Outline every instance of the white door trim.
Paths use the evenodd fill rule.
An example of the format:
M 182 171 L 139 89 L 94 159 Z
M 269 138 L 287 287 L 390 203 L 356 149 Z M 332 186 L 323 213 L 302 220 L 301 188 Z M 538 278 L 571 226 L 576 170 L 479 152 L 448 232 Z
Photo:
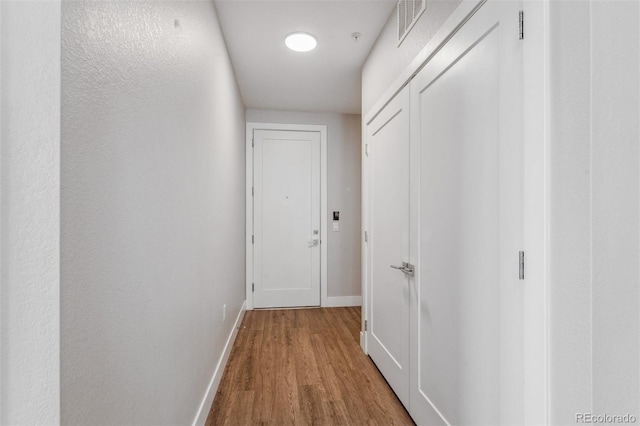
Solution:
M 525 358 L 524 381 L 524 425 L 549 424 L 549 384 L 550 380 L 549 361 L 548 279 L 549 215 L 549 112 L 548 61 L 549 43 L 547 31 L 549 19 L 549 8 L 548 1 L 523 0 L 525 27 L 523 59 L 524 108 L 523 112 L 524 128 L 523 155 L 525 200 L 524 205 L 524 250 L 526 254 L 524 289 L 524 354 Z M 396 79 L 369 111 L 363 111 L 362 130 L 362 286 L 362 331 L 369 318 L 368 293 L 368 246 L 364 238 L 369 226 L 368 219 L 370 206 L 368 182 L 370 172 L 366 156 L 367 127 L 394 97 L 446 43 L 487 0 L 464 0 L 432 38 Z M 361 332 L 360 343 L 364 352 L 368 353 L 367 333 Z
M 523 0 L 524 18 L 523 61 L 523 134 L 524 199 L 523 214 L 525 263 L 524 298 L 524 382 L 524 425 L 549 424 L 550 393 L 548 295 L 549 278 L 548 273 L 550 221 L 549 208 L 549 172 L 550 168 L 549 147 L 550 142 L 549 131 L 549 48 L 548 24 L 549 20 L 549 1 Z
M 327 213 L 327 125 L 286 124 L 270 123 L 246 122 L 246 234 L 245 238 L 246 252 L 246 310 L 254 310 L 252 286 L 253 282 L 253 245 L 252 241 L 253 229 L 253 197 L 252 193 L 253 183 L 253 136 L 254 130 L 275 130 L 320 132 L 320 148 L 321 152 L 320 159 L 320 203 L 321 207 L 320 234 L 321 243 L 320 280 L 320 306 L 327 306 L 328 301 L 327 292 L 327 226 L 328 220 Z

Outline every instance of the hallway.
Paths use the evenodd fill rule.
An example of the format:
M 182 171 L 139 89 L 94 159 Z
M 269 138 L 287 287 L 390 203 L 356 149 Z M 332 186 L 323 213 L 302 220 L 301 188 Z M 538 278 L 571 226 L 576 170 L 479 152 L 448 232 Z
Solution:
M 336 0 L 167 0 L 40 0 L 0 2 L 0 424 L 125 425 L 285 424 L 562 425 L 590 423 L 639 423 L 640 411 L 640 1 L 608 0 Z M 262 302 L 265 291 L 312 294 L 314 302 Z M 312 51 L 289 46 L 290 37 L 307 35 L 315 40 Z M 274 160 L 293 157 L 291 173 Z M 285 306 L 320 307 L 295 310 L 253 310 Z
M 247 312 L 242 323 L 207 421 L 207 426 L 263 424 L 275 425 L 294 424 L 349 424 L 412 425 L 412 421 L 372 362 L 359 348 L 360 307 L 281 310 L 256 310 Z

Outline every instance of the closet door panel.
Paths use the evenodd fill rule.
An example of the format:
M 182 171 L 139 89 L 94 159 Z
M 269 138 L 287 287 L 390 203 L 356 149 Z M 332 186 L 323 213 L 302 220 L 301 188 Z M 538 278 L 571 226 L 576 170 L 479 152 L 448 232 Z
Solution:
M 369 178 L 369 200 L 371 208 L 369 216 L 370 236 L 368 248 L 370 271 L 368 275 L 369 318 L 368 343 L 369 354 L 402 403 L 408 408 L 409 400 L 409 292 L 411 276 L 391 266 L 400 266 L 409 259 L 410 228 L 409 223 L 409 157 L 409 90 L 405 87 L 380 113 L 367 127 Z
M 411 311 L 411 360 L 410 411 L 417 423 L 482 424 L 520 423 L 522 419 L 522 285 L 518 280 L 518 251 L 521 246 L 522 209 L 521 120 L 521 54 L 517 34 L 518 2 L 489 2 L 483 6 L 412 81 L 412 151 L 418 151 L 419 191 L 412 198 L 417 204 L 418 219 L 412 230 L 419 234 L 417 253 L 418 273 Z

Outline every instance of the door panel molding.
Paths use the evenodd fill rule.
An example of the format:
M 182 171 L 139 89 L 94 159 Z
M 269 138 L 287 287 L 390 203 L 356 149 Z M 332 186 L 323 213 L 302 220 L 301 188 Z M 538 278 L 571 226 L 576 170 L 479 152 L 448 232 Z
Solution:
M 246 255 L 246 281 L 245 285 L 247 310 L 254 310 L 254 301 L 252 287 L 254 280 L 254 261 L 252 237 L 254 233 L 253 214 L 254 207 L 252 191 L 254 184 L 253 141 L 254 130 L 273 130 L 318 132 L 320 136 L 320 264 L 320 306 L 326 306 L 328 302 L 327 289 L 327 226 L 328 222 L 327 199 L 327 125 L 290 124 L 272 123 L 246 122 L 246 153 L 246 233 L 245 237 Z

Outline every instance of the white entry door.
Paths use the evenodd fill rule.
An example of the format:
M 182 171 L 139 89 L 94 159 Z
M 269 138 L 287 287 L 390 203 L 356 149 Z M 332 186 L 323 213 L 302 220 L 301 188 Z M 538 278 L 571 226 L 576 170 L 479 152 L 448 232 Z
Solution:
M 254 130 L 254 285 L 253 300 L 255 308 L 313 306 L 320 306 L 320 133 L 306 131 Z
M 488 1 L 479 10 L 411 82 L 411 106 L 413 166 L 419 169 L 419 190 L 411 197 L 419 210 L 419 225 L 411 230 L 420 241 L 413 250 L 418 256 L 417 293 L 412 302 L 410 413 L 418 424 L 483 425 L 523 424 L 523 281 L 519 281 L 519 252 L 522 248 L 523 180 L 522 156 L 523 132 L 522 42 L 518 35 L 518 15 L 523 3 L 515 1 Z
M 409 400 L 409 325 L 410 275 L 402 270 L 403 262 L 409 263 L 410 234 L 409 223 L 409 157 L 409 91 L 407 86 L 367 127 L 368 158 L 370 175 L 369 190 L 370 215 L 368 219 L 370 226 L 370 246 L 368 263 L 370 267 L 368 287 L 369 309 L 369 336 L 368 353 L 404 405 L 408 408 Z

